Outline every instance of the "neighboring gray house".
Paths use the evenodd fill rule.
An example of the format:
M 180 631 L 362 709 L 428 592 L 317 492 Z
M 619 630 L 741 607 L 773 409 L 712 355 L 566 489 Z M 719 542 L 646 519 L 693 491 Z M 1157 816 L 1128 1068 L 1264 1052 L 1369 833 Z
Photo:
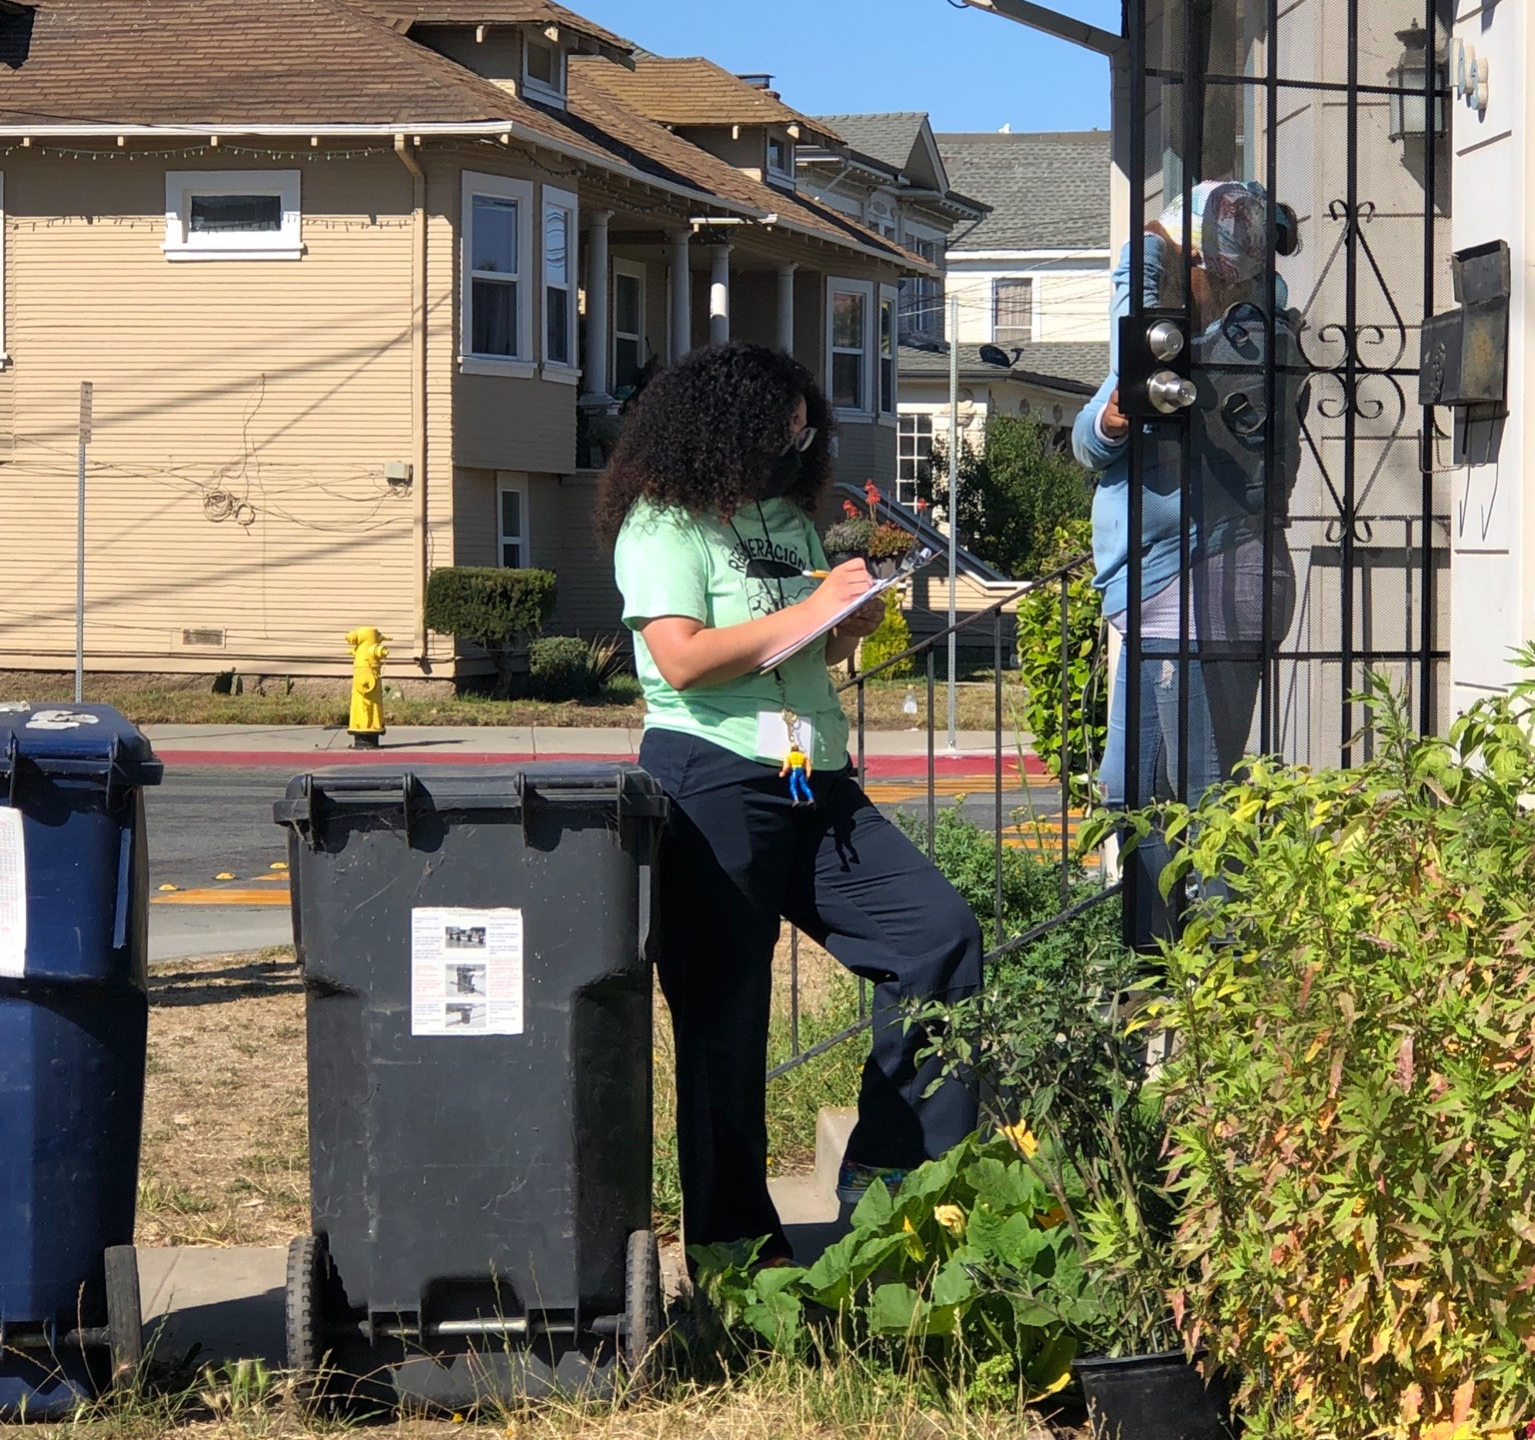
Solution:
M 846 142 L 840 149 L 819 148 L 801 142 L 796 151 L 797 180 L 800 191 L 844 212 L 941 269 L 953 233 L 968 231 L 985 219 L 988 206 L 952 187 L 927 115 L 921 111 L 872 114 L 843 114 L 816 118 Z M 900 284 L 899 339 L 941 340 L 945 331 L 944 283 L 942 277 L 910 277 Z
M 1065 433 L 1108 369 L 1110 135 L 1094 131 L 1053 134 L 939 134 L 936 144 L 950 182 L 989 207 L 985 216 L 952 230 L 944 258 L 948 294 L 959 299 L 959 421 L 963 439 L 979 448 L 987 419 L 993 414 L 1030 415 Z M 949 361 L 946 344 L 928 344 L 920 337 L 902 347 L 897 474 L 898 497 L 909 505 L 935 437 L 946 436 L 949 424 Z
M 1110 269 L 1110 134 L 1106 131 L 1050 133 L 940 134 L 937 144 L 952 182 L 990 207 L 985 217 L 952 232 L 945 258 L 950 288 L 960 296 L 959 338 L 962 343 L 1010 345 L 1063 341 L 1102 341 L 1106 330 Z

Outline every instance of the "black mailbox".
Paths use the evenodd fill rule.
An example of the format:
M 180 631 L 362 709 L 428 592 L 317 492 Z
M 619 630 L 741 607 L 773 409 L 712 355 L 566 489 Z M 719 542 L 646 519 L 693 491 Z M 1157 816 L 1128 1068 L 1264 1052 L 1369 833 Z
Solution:
M 1506 398 L 1511 267 L 1509 245 L 1501 239 L 1454 253 L 1452 264 L 1457 308 L 1432 317 L 1423 325 L 1418 404 L 1428 406 L 1504 405 Z

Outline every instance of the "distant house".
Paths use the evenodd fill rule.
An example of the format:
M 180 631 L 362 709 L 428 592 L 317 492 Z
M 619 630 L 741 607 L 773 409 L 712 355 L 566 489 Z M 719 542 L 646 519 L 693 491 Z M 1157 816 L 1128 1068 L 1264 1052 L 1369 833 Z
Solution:
M 1031 416 L 1063 432 L 1108 371 L 1110 140 L 1106 131 L 1047 134 L 938 134 L 937 147 L 952 183 L 986 205 L 986 215 L 953 230 L 944 254 L 945 285 L 959 303 L 959 418 L 962 442 L 979 448 L 987 419 L 996 414 Z M 947 343 L 933 345 L 916 336 L 903 351 L 897 470 L 898 496 L 909 504 L 935 438 L 945 439 L 949 428 L 950 366 Z
M 550 0 L 44 0 L 0 7 L 0 283 L 0 523 L 10 535 L 0 667 L 60 669 L 73 657 L 76 427 L 80 381 L 94 381 L 94 428 L 88 452 L 87 661 L 92 670 L 346 674 L 348 628 L 373 623 L 392 636 L 391 679 L 448 678 L 483 664 L 422 627 L 424 585 L 432 568 L 454 564 L 544 566 L 559 574 L 558 629 L 612 632 L 619 613 L 608 560 L 592 539 L 591 507 L 618 403 L 648 359 L 669 360 L 710 339 L 749 338 L 792 350 L 837 398 L 841 475 L 852 483 L 895 470 L 899 285 L 938 272 L 893 236 L 794 188 L 796 146 L 842 144 L 835 130 L 703 59 L 660 60 Z
M 800 185 L 806 193 L 859 219 L 930 263 L 940 274 L 911 276 L 900 285 L 900 341 L 942 340 L 945 329 L 945 253 L 957 228 L 962 233 L 984 220 L 990 207 L 952 186 L 927 115 L 921 111 L 868 114 L 843 114 L 820 117 L 823 123 L 834 127 L 844 143 L 838 148 L 802 147 L 799 154 Z
M 1106 131 L 1053 133 L 940 134 L 937 143 L 954 183 L 985 202 L 989 212 L 975 223 L 955 230 L 944 258 L 949 283 L 960 298 L 959 341 L 1004 347 L 1066 341 L 1102 342 L 1106 325 L 1111 267 L 1109 217 L 1110 134 Z

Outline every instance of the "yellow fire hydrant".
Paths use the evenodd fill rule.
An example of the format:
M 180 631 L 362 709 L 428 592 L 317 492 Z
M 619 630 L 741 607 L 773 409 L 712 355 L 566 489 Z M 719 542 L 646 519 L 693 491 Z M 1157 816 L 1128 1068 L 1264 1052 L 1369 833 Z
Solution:
M 352 652 L 354 665 L 350 708 L 349 731 L 353 739 L 353 748 L 376 748 L 385 728 L 382 706 L 382 666 L 390 651 L 383 642 L 389 639 L 374 627 L 360 627 L 349 632 L 345 638 Z

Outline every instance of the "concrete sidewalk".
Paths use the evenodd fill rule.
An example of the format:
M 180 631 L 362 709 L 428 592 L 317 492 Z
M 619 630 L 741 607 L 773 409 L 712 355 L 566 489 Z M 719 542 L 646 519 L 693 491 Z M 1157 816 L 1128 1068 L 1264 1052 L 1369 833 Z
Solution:
M 144 727 L 158 755 L 169 764 L 188 767 L 221 766 L 291 768 L 350 763 L 491 765 L 589 759 L 634 759 L 643 734 L 641 727 L 399 727 L 388 730 L 377 750 L 354 750 L 346 730 L 319 726 L 152 725 Z M 873 776 L 925 774 L 929 739 L 925 730 L 868 731 L 865 736 L 866 774 Z M 994 735 L 987 731 L 957 731 L 955 749 L 949 751 L 945 732 L 934 736 L 934 769 L 943 776 L 993 774 L 998 761 Z M 1018 774 L 1018 752 L 1012 735 L 1005 735 L 1000 755 L 1003 772 Z M 1028 773 L 1036 773 L 1037 764 L 1031 754 L 1025 758 Z

